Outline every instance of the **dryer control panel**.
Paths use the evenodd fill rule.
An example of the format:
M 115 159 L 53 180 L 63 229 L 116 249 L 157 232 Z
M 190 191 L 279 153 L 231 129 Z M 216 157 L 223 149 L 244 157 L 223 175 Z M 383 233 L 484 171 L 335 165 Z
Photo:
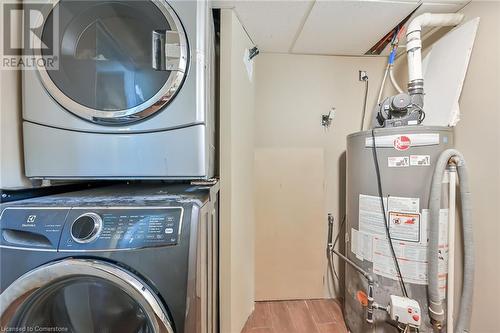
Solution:
M 91 209 L 87 208 L 73 208 L 68 215 L 59 246 L 59 251 L 72 251 L 113 250 L 133 249 L 147 247 L 173 245 L 177 244 L 182 227 L 183 207 L 169 207 L 147 208 L 124 207 L 116 208 L 104 208 Z

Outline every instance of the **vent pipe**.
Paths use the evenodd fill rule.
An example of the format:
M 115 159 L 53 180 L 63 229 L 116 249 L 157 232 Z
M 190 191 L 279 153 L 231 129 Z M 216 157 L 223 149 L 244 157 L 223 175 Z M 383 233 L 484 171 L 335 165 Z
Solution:
M 463 20 L 464 15 L 460 13 L 448 14 L 438 14 L 426 13 L 417 17 L 410 22 L 408 26 L 406 35 L 407 41 L 407 50 L 409 77 L 408 91 L 412 98 L 412 102 L 423 109 L 424 82 L 423 79 L 421 49 L 422 48 L 421 33 L 422 28 L 428 26 L 454 26 L 459 24 Z

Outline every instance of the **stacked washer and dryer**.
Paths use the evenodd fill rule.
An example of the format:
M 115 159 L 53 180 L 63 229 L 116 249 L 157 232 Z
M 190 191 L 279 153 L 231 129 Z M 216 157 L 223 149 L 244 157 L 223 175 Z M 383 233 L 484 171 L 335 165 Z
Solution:
M 23 71 L 23 132 L 26 175 L 32 179 L 75 181 L 80 180 L 134 180 L 129 183 L 116 184 L 94 189 L 25 200 L 1 205 L 0 226 L 0 327 L 2 331 L 40 331 L 90 333 L 164 333 L 218 333 L 218 186 L 216 182 L 193 186 L 188 183 L 194 180 L 202 183 L 214 177 L 215 163 L 214 69 L 214 28 L 210 4 L 205 1 L 176 1 L 154 0 L 128 1 L 88 1 L 54 0 L 43 6 L 41 17 L 32 46 L 34 58 L 43 60 L 52 57 L 56 66 Z

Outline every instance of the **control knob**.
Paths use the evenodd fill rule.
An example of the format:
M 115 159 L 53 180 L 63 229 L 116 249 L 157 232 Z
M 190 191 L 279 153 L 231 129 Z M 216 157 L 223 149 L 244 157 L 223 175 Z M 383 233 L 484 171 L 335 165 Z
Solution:
M 71 229 L 71 235 L 74 241 L 78 243 L 89 243 L 93 241 L 98 238 L 102 230 L 102 218 L 98 214 L 94 213 L 85 213 L 76 218 L 72 224 Z

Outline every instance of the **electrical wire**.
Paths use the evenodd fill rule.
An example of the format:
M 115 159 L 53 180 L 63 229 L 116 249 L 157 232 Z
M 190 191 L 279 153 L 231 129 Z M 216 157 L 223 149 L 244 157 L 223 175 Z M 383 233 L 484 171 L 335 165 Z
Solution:
M 424 110 L 420 106 L 416 104 L 413 104 L 411 105 L 415 107 L 419 110 L 415 110 L 412 112 L 419 112 L 420 116 L 419 114 L 419 122 L 421 123 L 425 120 L 426 116 L 426 114 Z
M 386 234 L 397 272 L 402 292 L 405 297 L 408 297 L 408 295 L 403 276 L 401 272 L 400 266 L 394 248 L 387 219 L 385 208 L 383 192 L 378 157 L 375 139 L 375 131 L 373 128 L 371 132 L 372 140 L 372 152 L 375 168 L 377 179 L 378 192 L 379 194 L 382 212 L 384 218 L 384 222 Z

